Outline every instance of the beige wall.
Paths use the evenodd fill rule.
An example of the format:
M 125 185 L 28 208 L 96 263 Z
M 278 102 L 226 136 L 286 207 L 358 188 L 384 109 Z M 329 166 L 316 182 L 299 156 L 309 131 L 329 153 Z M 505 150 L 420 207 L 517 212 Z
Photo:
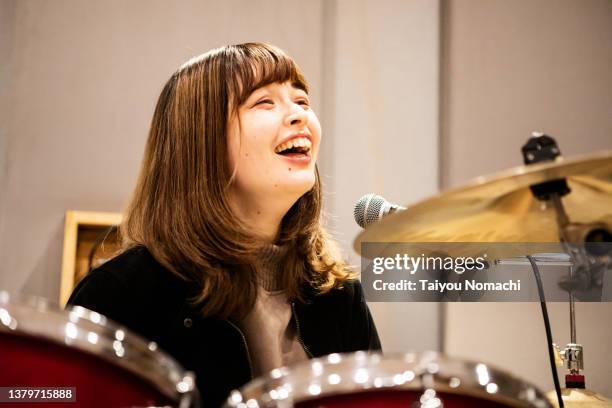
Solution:
M 534 130 L 544 131 L 557 139 L 564 155 L 574 155 L 612 147 L 612 2 L 608 0 L 445 0 L 444 27 L 442 130 L 443 142 L 442 171 L 444 187 L 456 185 L 474 177 L 521 164 L 520 148 Z
M 2 230 L 3 208 L 5 199 L 5 183 L 7 171 L 8 155 L 9 125 L 8 125 L 10 117 L 9 110 L 11 103 L 10 90 L 11 92 L 10 79 L 13 65 L 11 60 L 14 16 L 15 4 L 14 0 L 0 1 L 0 231 Z M 2 234 L 0 234 L 0 248 L 2 245 Z
M 514 0 L 444 0 L 443 31 L 442 175 L 445 187 L 458 185 L 470 178 L 521 164 L 520 148 L 533 130 L 543 130 L 556 138 L 565 156 L 612 148 L 612 2 L 608 0 Z M 547 389 L 553 388 L 549 372 L 544 331 L 539 303 L 491 304 L 449 304 L 446 319 L 445 349 L 447 353 L 495 363 Z M 612 304 L 577 304 L 578 341 L 584 344 L 587 386 L 612 397 L 612 358 L 608 348 L 612 342 Z M 550 304 L 552 330 L 556 342 L 563 345 L 569 342 L 568 304 Z
M 328 189 L 327 198 L 335 232 L 354 265 L 359 265 L 360 259 L 352 250 L 352 241 L 360 230 L 353 218 L 353 205 L 363 194 L 374 192 L 398 203 L 411 203 L 436 192 L 438 187 L 438 118 L 439 14 L 438 1 L 424 0 L 400 0 L 376 2 L 364 0 L 342 0 L 336 2 L 334 33 L 335 42 L 333 74 L 325 76 L 332 79 L 326 88 L 334 122 L 327 123 L 331 143 L 328 157 L 333 158 L 324 174 Z M 388 351 L 437 349 L 439 345 L 439 304 L 373 303 L 370 306 L 380 332 L 384 348 Z

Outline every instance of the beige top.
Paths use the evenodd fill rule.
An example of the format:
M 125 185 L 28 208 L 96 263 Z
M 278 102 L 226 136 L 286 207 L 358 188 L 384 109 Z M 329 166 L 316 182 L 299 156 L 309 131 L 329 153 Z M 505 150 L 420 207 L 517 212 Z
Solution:
M 298 340 L 294 321 L 292 317 L 292 309 L 285 294 L 282 290 L 280 278 L 283 272 L 283 262 L 287 251 L 286 247 L 271 245 L 262 256 L 262 272 L 259 278 L 260 283 L 257 300 L 251 312 L 238 324 L 245 335 L 254 376 L 259 376 L 279 367 L 292 364 L 309 358 Z

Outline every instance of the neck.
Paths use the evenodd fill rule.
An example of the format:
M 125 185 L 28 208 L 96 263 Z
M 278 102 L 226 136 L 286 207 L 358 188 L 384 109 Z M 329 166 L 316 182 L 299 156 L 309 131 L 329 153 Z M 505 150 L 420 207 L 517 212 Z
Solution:
M 250 201 L 247 205 L 245 200 L 231 200 L 233 209 L 238 217 L 245 223 L 248 228 L 261 238 L 264 243 L 272 244 L 278 241 L 282 219 L 292 204 L 288 206 L 279 204 L 275 206 L 273 200 L 267 200 L 265 206 L 256 201 Z

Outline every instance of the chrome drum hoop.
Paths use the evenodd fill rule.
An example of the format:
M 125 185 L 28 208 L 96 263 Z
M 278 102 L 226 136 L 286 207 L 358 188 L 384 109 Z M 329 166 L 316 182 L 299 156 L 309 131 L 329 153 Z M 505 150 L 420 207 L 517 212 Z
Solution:
M 334 354 L 300 363 L 294 366 L 276 369 L 264 376 L 252 381 L 240 389 L 232 392 L 228 398 L 225 407 L 230 408 L 257 407 L 291 407 L 302 402 L 331 396 L 346 395 L 386 390 L 394 391 L 423 390 L 431 389 L 450 395 L 462 395 L 515 407 L 552 408 L 544 394 L 535 386 L 507 372 L 483 363 L 451 358 L 437 352 L 415 352 L 391 354 L 369 353 L 361 351 L 347 354 Z

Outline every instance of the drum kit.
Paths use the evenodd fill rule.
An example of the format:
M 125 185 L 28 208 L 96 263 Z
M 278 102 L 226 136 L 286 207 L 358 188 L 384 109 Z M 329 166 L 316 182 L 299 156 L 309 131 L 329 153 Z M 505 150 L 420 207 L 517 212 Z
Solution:
M 355 248 L 359 253 L 364 242 L 424 243 L 429 242 L 556 242 L 565 245 L 575 267 L 575 277 L 565 284 L 569 294 L 572 342 L 555 354 L 567 367 L 566 388 L 562 390 L 564 404 L 568 407 L 612 407 L 612 401 L 584 387 L 582 346 L 576 343 L 573 289 L 583 285 L 593 263 L 609 262 L 610 254 L 594 254 L 569 243 L 610 242 L 612 227 L 612 150 L 569 160 L 561 158 L 555 141 L 544 135 L 535 135 L 523 149 L 526 165 L 476 180 L 466 186 L 445 192 L 390 215 L 366 228 L 355 240 Z M 80 406 L 137 407 L 153 406 L 198 407 L 199 401 L 194 376 L 156 346 L 99 314 L 79 307 L 62 310 L 41 299 L 13 296 L 0 291 L 0 384 L 24 387 L 77 387 Z M 394 354 L 357 352 L 350 354 L 334 354 L 274 370 L 230 393 L 225 406 L 237 408 L 268 407 L 392 407 L 428 408 L 441 407 L 553 407 L 557 402 L 556 392 L 545 394 L 529 382 L 487 364 L 457 359 L 434 352 Z M 514 257 L 525 254 L 507 253 L 503 256 Z M 589 277 L 588 284 L 593 285 L 595 280 Z

